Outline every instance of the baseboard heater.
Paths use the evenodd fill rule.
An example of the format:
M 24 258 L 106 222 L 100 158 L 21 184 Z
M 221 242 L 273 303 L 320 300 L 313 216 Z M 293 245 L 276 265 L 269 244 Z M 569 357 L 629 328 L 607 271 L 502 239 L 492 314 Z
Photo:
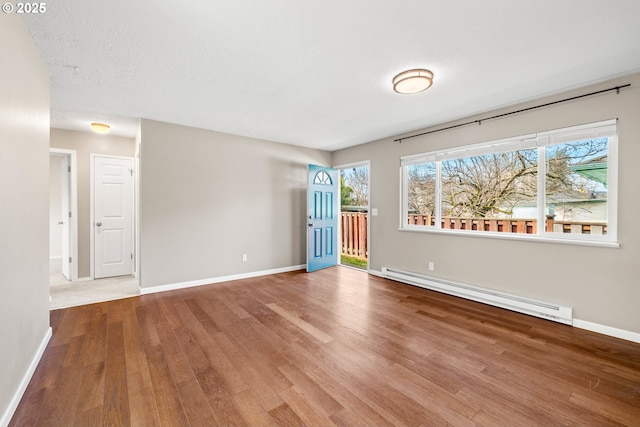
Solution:
M 572 308 L 534 300 L 470 285 L 457 283 L 416 273 L 386 267 L 382 267 L 382 276 L 386 278 L 436 291 L 502 308 L 570 325 L 573 323 Z

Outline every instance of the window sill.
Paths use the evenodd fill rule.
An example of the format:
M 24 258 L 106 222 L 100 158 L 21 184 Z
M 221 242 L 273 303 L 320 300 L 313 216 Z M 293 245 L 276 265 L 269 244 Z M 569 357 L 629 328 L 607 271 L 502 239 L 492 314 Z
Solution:
M 445 230 L 425 227 L 421 228 L 398 228 L 398 231 L 405 232 L 413 232 L 444 235 L 480 238 L 486 238 L 506 240 L 528 241 L 546 243 L 573 245 L 596 247 L 619 248 L 620 244 L 619 242 L 599 240 L 590 240 L 546 237 L 546 236 L 521 235 L 513 233 L 499 233 L 471 231 L 465 230 Z

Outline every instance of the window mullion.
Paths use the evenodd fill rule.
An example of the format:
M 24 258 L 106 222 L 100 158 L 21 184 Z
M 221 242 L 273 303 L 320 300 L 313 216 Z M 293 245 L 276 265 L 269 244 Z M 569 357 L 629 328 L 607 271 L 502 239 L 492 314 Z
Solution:
M 616 135 L 608 137 L 608 171 L 607 175 L 608 189 L 608 206 L 607 213 L 608 235 L 617 236 L 618 210 L 618 137 Z
M 547 167 L 546 162 L 545 146 L 543 145 L 538 148 L 538 163 L 537 168 L 538 172 L 537 181 L 537 222 L 538 226 L 536 235 L 544 235 L 546 231 L 546 171 Z
M 400 190 L 401 197 L 400 228 L 406 228 L 408 224 L 408 206 L 409 202 L 408 197 L 408 189 L 409 185 L 407 172 L 408 166 L 401 166 L 400 171 L 401 182 L 401 186 Z
M 435 204 L 435 220 L 434 225 L 436 229 L 441 229 L 442 219 L 441 199 L 442 191 L 441 167 L 442 161 L 436 161 L 436 167 Z

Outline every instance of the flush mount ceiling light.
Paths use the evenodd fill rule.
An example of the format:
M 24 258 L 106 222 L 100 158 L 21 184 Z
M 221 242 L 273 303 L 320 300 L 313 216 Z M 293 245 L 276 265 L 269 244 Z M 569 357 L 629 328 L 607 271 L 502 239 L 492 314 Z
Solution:
M 93 131 L 100 134 L 105 134 L 109 132 L 111 127 L 107 124 L 93 122 L 90 126 Z
M 429 88 L 433 82 L 433 73 L 426 69 L 411 69 L 400 73 L 393 78 L 393 90 L 398 93 L 403 94 L 411 94 L 421 92 Z

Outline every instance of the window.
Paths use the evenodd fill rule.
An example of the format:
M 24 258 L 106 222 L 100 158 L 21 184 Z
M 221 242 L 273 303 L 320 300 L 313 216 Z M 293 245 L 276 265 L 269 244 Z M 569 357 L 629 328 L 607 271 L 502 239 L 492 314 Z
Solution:
M 405 157 L 401 158 L 402 178 L 402 229 L 411 230 L 484 233 L 488 235 L 533 238 L 548 238 L 562 240 L 616 242 L 616 212 L 617 120 L 603 122 L 595 123 L 447 150 Z
M 408 165 L 406 173 L 408 174 L 407 181 L 408 192 L 407 197 L 407 206 L 409 214 L 408 218 L 409 224 L 416 225 L 433 225 L 434 215 L 436 207 L 436 200 L 435 196 L 436 192 L 436 162 Z
M 321 170 L 315 175 L 313 183 L 319 185 L 332 185 L 332 181 L 330 176 L 325 171 Z
M 600 235 L 607 235 L 608 188 L 607 184 L 608 166 L 608 138 L 599 138 L 549 146 L 545 150 L 545 161 L 547 166 L 546 177 L 546 203 L 545 207 L 546 217 L 552 220 L 548 225 L 547 232 L 560 233 L 578 233 Z

